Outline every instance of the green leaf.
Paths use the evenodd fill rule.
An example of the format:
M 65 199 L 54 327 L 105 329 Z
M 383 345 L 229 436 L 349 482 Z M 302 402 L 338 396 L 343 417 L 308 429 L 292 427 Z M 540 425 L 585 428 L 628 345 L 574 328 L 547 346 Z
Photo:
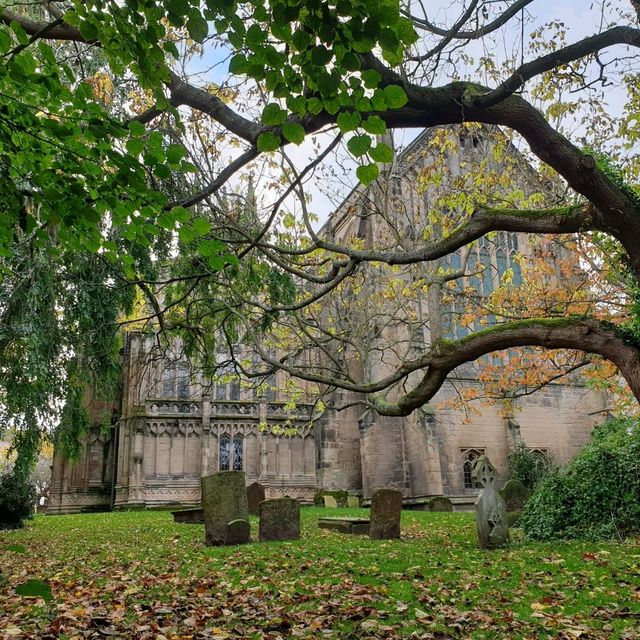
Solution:
M 322 111 L 323 107 L 323 103 L 318 97 L 312 97 L 307 100 L 307 110 L 313 115 L 317 115 Z
M 312 49 L 311 54 L 311 59 L 312 63 L 316 66 L 326 66 L 333 57 L 333 53 L 329 50 L 323 45 L 318 45 Z
M 362 124 L 363 128 L 369 133 L 376 135 L 384 135 L 386 132 L 386 123 L 380 117 L 376 115 L 372 115 L 367 118 Z
M 355 157 L 359 157 L 366 154 L 369 150 L 371 146 L 372 142 L 370 136 L 362 134 L 364 135 L 358 135 L 353 137 L 348 141 L 347 146 L 349 150 Z
M 262 113 L 261 120 L 265 125 L 280 125 L 284 123 L 287 116 L 287 112 L 281 108 L 277 103 L 270 103 L 265 106 Z
M 357 112 L 345 112 L 338 113 L 337 124 L 339 128 L 342 133 L 346 133 L 357 129 L 360 125 L 361 121 L 361 115 Z
M 224 243 L 218 240 L 211 239 L 207 239 L 200 242 L 198 246 L 198 252 L 202 257 L 207 257 L 219 254 L 225 247 Z
M 299 53 L 307 49 L 311 43 L 311 35 L 303 30 L 298 30 L 293 33 L 291 40 L 293 46 Z
M 370 157 L 377 162 L 383 163 L 387 163 L 392 161 L 394 156 L 393 151 L 387 144 L 383 143 L 379 143 L 376 147 L 371 148 L 369 152 Z
M 143 140 L 136 138 L 132 138 L 127 141 L 126 146 L 127 152 L 132 155 L 137 156 L 141 154 L 144 150 L 145 145 Z
M 184 225 L 179 228 L 178 234 L 179 240 L 184 243 L 189 243 L 193 241 L 195 237 L 192 228 L 186 225 Z
M 16 21 L 12 20 L 10 24 L 10 28 L 14 33 L 19 44 L 28 44 L 29 40 L 29 36 L 26 33 L 22 26 Z
M 90 41 L 95 41 L 98 37 L 98 31 L 96 26 L 92 22 L 83 21 L 78 25 L 78 29 L 85 40 Z
M 361 72 L 361 77 L 365 87 L 370 88 L 376 88 L 381 81 L 382 77 L 380 73 L 372 69 L 368 69 Z
M 5 548 L 6 551 L 12 551 L 16 553 L 21 553 L 23 554 L 27 552 L 27 550 L 25 546 L 18 544 L 14 544 L 10 545 L 7 545 Z
M 127 124 L 129 130 L 133 136 L 138 137 L 143 136 L 146 132 L 144 125 L 134 119 Z
M 187 22 L 187 29 L 192 39 L 198 43 L 202 43 L 208 35 L 208 22 L 198 13 L 193 13 L 189 18 Z
M 283 136 L 290 142 L 298 145 L 302 143 L 304 140 L 306 133 L 302 125 L 298 123 L 291 122 L 287 122 L 283 125 L 282 130 Z
M 9 36 L 4 29 L 0 28 L 0 54 L 8 52 L 11 46 L 11 40 Z
M 390 85 L 384 88 L 384 93 L 387 105 L 390 109 L 400 108 L 405 105 L 408 101 L 407 95 L 402 87 L 395 85 Z
M 50 602 L 52 599 L 51 587 L 46 583 L 36 579 L 32 579 L 15 587 L 15 590 L 18 595 L 29 598 L 41 598 L 46 602 Z
M 192 223 L 192 228 L 195 236 L 203 236 L 210 232 L 211 228 L 211 223 L 203 218 L 195 218 Z
M 236 75 L 241 75 L 246 74 L 249 65 L 247 59 L 244 55 L 240 54 L 236 54 L 230 59 L 229 66 L 229 73 Z
M 359 166 L 356 171 L 356 175 L 361 183 L 365 186 L 367 186 L 373 182 L 377 178 L 379 174 L 379 167 L 375 164 L 371 163 L 363 166 Z
M 257 141 L 257 145 L 258 151 L 263 152 L 273 151 L 279 148 L 281 142 L 280 141 L 279 137 L 274 134 L 275 133 L 268 131 L 270 132 L 265 132 L 259 135 Z
M 167 162 L 171 164 L 175 164 L 179 162 L 186 154 L 186 150 L 182 144 L 171 143 L 167 148 L 166 152 L 166 156 Z
M 404 44 L 408 46 L 415 43 L 419 38 L 411 20 L 407 18 L 401 17 L 396 25 L 396 29 L 398 36 Z

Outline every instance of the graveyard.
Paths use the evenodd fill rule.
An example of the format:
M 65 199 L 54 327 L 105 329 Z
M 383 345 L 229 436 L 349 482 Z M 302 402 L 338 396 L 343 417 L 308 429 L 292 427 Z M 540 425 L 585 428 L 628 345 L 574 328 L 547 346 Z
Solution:
M 39 516 L 23 530 L 0 532 L 0 581 L 4 586 L 40 579 L 51 589 L 46 599 L 18 596 L 13 589 L 0 588 L 4 638 L 93 638 L 120 637 L 163 640 L 261 638 L 497 638 L 636 638 L 640 617 L 639 541 L 622 543 L 590 542 L 525 543 L 518 529 L 512 529 L 509 545 L 495 550 L 479 550 L 474 513 L 401 512 L 401 539 L 372 540 L 366 535 L 349 535 L 317 527 L 320 517 L 369 518 L 369 509 L 303 507 L 300 511 L 301 530 L 299 540 L 259 542 L 258 517 L 249 515 L 251 542 L 237 546 L 206 546 L 203 524 L 177 524 L 169 511 L 148 511 L 88 514 L 56 517 Z

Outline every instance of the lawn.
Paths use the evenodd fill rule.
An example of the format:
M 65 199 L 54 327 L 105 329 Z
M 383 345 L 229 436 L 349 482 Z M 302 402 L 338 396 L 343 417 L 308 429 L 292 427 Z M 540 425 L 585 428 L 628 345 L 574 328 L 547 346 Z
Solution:
M 24 531 L 0 531 L 0 635 L 4 638 L 128 638 L 179 639 L 292 638 L 501 638 L 640 638 L 640 540 L 617 544 L 587 542 L 532 544 L 515 537 L 510 548 L 492 552 L 476 549 L 473 514 L 402 512 L 403 540 L 377 541 L 317 529 L 317 518 L 328 510 L 305 507 L 302 511 L 302 540 L 221 548 L 204 547 L 202 525 L 176 525 L 168 512 L 129 512 L 36 518 Z M 15 588 L 31 579 L 45 580 L 51 587 L 50 601 L 16 595 Z M 366 510 L 337 509 L 329 515 L 366 515 Z M 252 518 L 253 537 L 257 537 L 257 520 Z

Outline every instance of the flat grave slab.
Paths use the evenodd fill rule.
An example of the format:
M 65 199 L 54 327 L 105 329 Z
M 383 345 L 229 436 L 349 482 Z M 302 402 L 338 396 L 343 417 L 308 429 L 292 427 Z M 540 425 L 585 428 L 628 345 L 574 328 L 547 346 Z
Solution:
M 204 518 L 203 509 L 199 508 L 194 509 L 171 511 L 175 523 L 192 524 L 204 524 Z
M 368 535 L 369 532 L 370 520 L 366 518 L 332 517 L 321 517 L 318 522 L 318 527 L 320 528 L 332 530 L 347 534 Z

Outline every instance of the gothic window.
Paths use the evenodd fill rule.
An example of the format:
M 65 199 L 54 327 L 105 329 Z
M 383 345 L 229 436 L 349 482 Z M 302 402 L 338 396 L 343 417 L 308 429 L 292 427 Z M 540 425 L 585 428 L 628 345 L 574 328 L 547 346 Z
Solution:
M 219 471 L 229 470 L 230 460 L 230 450 L 231 440 L 229 434 L 224 434 L 220 436 L 219 443 Z
M 473 480 L 473 470 L 476 463 L 479 458 L 484 455 L 484 449 L 464 449 L 461 451 L 462 455 L 462 462 L 463 484 L 464 489 L 472 490 L 481 488 L 481 485 Z
M 217 359 L 218 365 L 215 392 L 215 399 L 222 401 L 240 401 L 240 382 L 236 374 L 230 355 L 220 350 L 217 354 Z
M 162 379 L 162 396 L 169 398 L 178 398 L 185 399 L 189 397 L 189 369 L 186 365 L 180 364 L 171 364 L 164 369 Z
M 243 470 L 243 436 L 240 434 L 235 434 L 233 437 L 233 470 Z

